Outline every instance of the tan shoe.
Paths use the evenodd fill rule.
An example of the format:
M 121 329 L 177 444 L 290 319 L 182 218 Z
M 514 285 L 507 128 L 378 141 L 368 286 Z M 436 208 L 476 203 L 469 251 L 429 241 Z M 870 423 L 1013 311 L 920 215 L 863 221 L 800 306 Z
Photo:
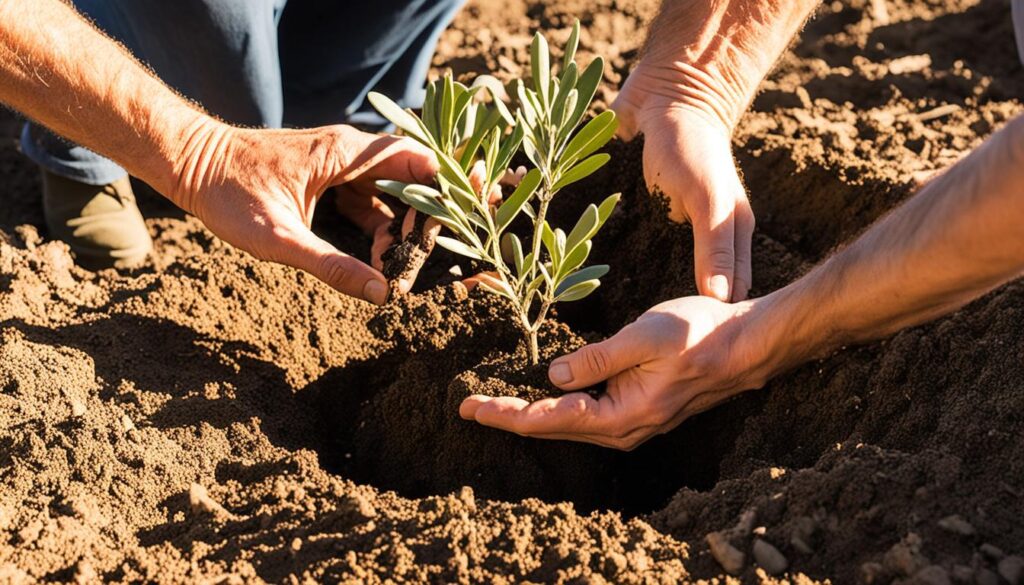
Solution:
M 85 184 L 43 171 L 43 202 L 46 221 L 52 237 L 66 242 L 71 248 L 79 265 L 91 270 L 134 267 L 143 262 L 152 248 L 152 241 L 136 203 L 128 176 L 107 185 L 99 186 Z

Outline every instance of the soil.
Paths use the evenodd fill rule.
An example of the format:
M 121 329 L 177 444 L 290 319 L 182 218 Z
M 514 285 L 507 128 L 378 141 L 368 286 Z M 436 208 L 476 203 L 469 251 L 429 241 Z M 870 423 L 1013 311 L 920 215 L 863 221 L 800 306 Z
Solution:
M 75 267 L 66 246 L 49 239 L 43 226 L 36 172 L 15 149 L 16 120 L 5 113 L 0 124 L 0 582 L 71 581 L 244 582 L 248 581 L 664 583 L 701 580 L 771 582 L 768 572 L 785 571 L 789 582 L 1017 583 L 1024 538 L 1024 282 L 1009 283 L 948 317 L 798 368 L 627 453 L 521 438 L 461 421 L 456 406 L 468 392 L 546 393 L 539 370 L 509 375 L 524 352 L 505 305 L 482 291 L 468 292 L 448 271 L 456 263 L 469 275 L 474 267 L 438 249 L 431 254 L 413 291 L 380 308 L 340 296 L 305 273 L 256 261 L 216 239 L 197 222 L 154 197 L 140 197 L 157 249 L 152 261 L 137 270 L 91 272 Z M 841 1 L 826 4 L 771 75 L 736 134 L 736 152 L 759 222 L 754 244 L 755 296 L 790 282 L 909 195 L 917 184 L 963 156 L 1023 108 L 1024 72 L 1017 60 L 1007 0 Z M 603 286 L 585 301 L 561 305 L 542 335 L 546 359 L 617 330 L 658 301 L 694 293 L 691 231 L 666 219 L 664 201 L 646 192 L 641 173 L 642 142 L 611 144 L 613 163 L 556 201 L 552 221 L 565 226 L 589 203 L 619 191 L 623 200 L 595 243 L 593 260 L 613 267 Z M 575 17 L 582 19 L 581 58 L 603 53 L 611 65 L 598 99 L 608 104 L 636 56 L 658 0 L 473 0 L 444 35 L 435 65 L 463 75 L 488 70 L 520 73 L 533 28 L 547 28 L 556 46 Z M 367 259 L 370 242 L 323 204 L 313 227 L 345 250 Z

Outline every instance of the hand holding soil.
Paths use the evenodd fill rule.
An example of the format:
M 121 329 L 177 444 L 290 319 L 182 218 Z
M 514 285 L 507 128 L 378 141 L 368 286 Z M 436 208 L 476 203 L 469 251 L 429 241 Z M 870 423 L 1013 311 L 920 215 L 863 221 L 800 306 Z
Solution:
M 552 382 L 571 394 L 530 403 L 515 397 L 492 398 L 475 394 L 465 400 L 460 409 L 461 416 L 485 425 L 537 438 L 580 441 L 628 451 L 655 435 L 665 433 L 693 415 L 713 407 L 741 391 L 762 387 L 766 379 L 760 367 L 767 358 L 757 353 L 764 345 L 750 342 L 757 336 L 747 330 L 747 343 L 739 343 L 753 303 L 728 304 L 705 297 L 689 297 L 661 303 L 611 337 L 553 361 L 548 372 Z M 607 380 L 607 391 L 596 398 L 584 392 L 573 392 Z

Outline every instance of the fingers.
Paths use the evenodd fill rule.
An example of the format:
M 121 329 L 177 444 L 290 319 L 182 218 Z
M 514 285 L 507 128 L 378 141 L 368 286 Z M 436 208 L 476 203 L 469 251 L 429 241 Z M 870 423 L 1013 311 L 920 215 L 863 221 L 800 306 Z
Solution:
M 282 241 L 277 242 L 280 248 L 277 261 L 310 273 L 342 293 L 380 305 L 386 301 L 388 287 L 383 275 L 378 271 L 338 250 L 305 228 L 282 237 Z
M 341 162 L 339 171 L 329 183 L 335 186 L 358 179 L 372 180 L 383 179 L 428 184 L 438 171 L 439 166 L 435 156 L 429 149 L 412 139 L 389 136 L 380 136 L 363 132 L 349 126 L 335 126 L 338 133 L 336 148 Z
M 481 194 L 484 188 L 486 179 L 486 168 L 484 160 L 478 160 L 472 167 L 469 175 L 470 183 L 475 193 Z M 489 204 L 496 204 L 502 200 L 501 180 L 496 184 L 492 185 L 489 193 L 488 200 Z
M 694 253 L 696 282 L 700 294 L 726 302 L 731 298 L 736 262 L 735 199 L 719 196 L 709 198 L 709 207 L 705 212 L 692 213 L 695 245 Z
M 607 434 L 612 432 L 618 420 L 618 409 L 607 395 L 598 400 L 584 393 L 573 393 L 554 399 L 546 399 L 531 403 L 519 398 L 507 397 L 491 397 L 476 395 L 467 398 L 460 407 L 460 416 L 487 426 L 523 435 L 533 436 L 554 434 L 578 436 Z
M 549 378 L 555 385 L 564 390 L 576 390 L 588 387 L 606 380 L 649 359 L 650 339 L 644 335 L 638 325 L 632 323 L 610 338 L 601 342 L 587 345 L 577 351 L 554 360 L 549 367 Z
M 749 202 L 746 196 L 741 196 L 737 203 L 735 218 L 735 264 L 732 294 L 731 298 L 732 302 L 738 302 L 746 299 L 752 284 L 752 236 L 755 226 L 755 217 Z
M 621 139 L 625 141 L 630 141 L 638 134 L 639 130 L 635 114 L 635 108 L 629 99 L 631 91 L 629 87 L 629 80 L 627 79 L 626 85 L 613 102 L 610 108 L 615 112 L 619 123 L 615 134 Z
M 496 272 L 484 272 L 473 275 L 467 278 L 462 281 L 468 291 L 472 291 L 475 288 L 480 285 L 496 290 L 501 290 L 501 282 Z

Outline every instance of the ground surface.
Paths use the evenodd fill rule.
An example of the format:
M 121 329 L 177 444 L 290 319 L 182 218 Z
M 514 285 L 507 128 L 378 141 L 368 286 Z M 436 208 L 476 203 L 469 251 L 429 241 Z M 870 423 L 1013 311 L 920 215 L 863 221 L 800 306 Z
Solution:
M 745 581 L 760 581 L 787 561 L 790 581 L 965 583 L 1020 582 L 1024 532 L 1024 282 L 1007 285 L 952 316 L 867 347 L 846 349 L 701 416 L 628 455 L 506 436 L 459 421 L 453 406 L 466 391 L 484 383 L 516 345 L 498 304 L 443 283 L 452 259 L 435 253 L 417 296 L 382 310 L 340 297 L 306 275 L 255 261 L 217 241 L 195 221 L 152 199 L 143 205 L 158 246 L 156 260 L 135 272 L 94 274 L 75 269 L 63 244 L 50 241 L 42 225 L 35 173 L 14 149 L 12 117 L 0 119 L 0 582 L 120 580 L 201 581 L 657 582 L 725 578 L 722 560 Z M 827 4 L 764 87 L 736 137 L 737 152 L 759 221 L 755 245 L 756 295 L 783 285 L 908 195 L 914 184 L 961 157 L 1022 108 L 1024 73 L 1016 60 L 1007 0 L 893 1 L 884 11 L 850 0 Z M 569 346 L 613 331 L 659 300 L 693 293 L 690 231 L 670 223 L 640 182 L 639 145 L 612 145 L 617 163 L 560 203 L 564 219 L 614 190 L 624 198 L 594 253 L 612 265 L 615 277 L 589 300 L 564 309 L 548 335 Z M 655 0 L 473 1 L 445 35 L 436 64 L 462 73 L 518 70 L 534 27 L 563 31 L 576 15 L 584 22 L 583 56 L 600 53 L 611 60 L 602 101 L 609 101 L 636 55 Z M 344 223 L 322 212 L 316 226 L 351 251 L 367 254 L 368 244 Z

